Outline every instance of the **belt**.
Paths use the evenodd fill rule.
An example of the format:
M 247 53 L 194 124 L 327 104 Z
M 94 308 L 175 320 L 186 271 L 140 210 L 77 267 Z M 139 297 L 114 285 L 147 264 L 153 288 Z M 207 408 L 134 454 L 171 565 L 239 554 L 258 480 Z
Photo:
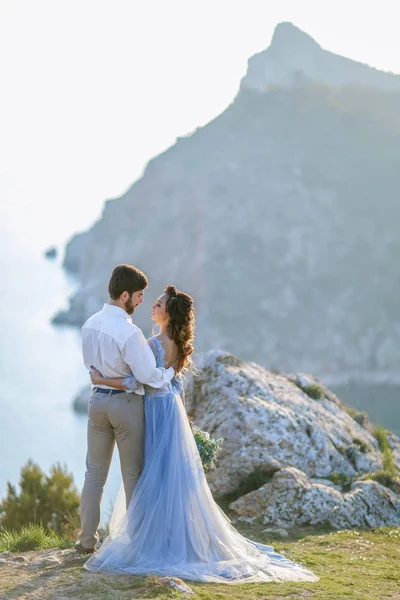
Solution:
M 93 387 L 93 392 L 98 393 L 103 393 L 109 395 L 113 395 L 122 393 L 126 393 L 125 390 L 109 389 L 108 389 L 96 387 L 94 389 Z

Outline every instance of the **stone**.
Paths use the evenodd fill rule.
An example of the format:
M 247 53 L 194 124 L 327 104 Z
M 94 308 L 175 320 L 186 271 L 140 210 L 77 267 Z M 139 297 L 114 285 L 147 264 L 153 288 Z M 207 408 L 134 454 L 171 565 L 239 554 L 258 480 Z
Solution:
M 24 556 L 20 555 L 13 555 L 12 558 L 13 562 L 18 562 L 24 564 L 28 564 L 29 562 L 28 558 Z
M 240 519 L 255 517 L 265 525 L 291 528 L 295 526 L 318 525 L 328 525 L 336 529 L 360 527 L 364 528 L 384 526 L 398 526 L 400 522 L 400 497 L 387 488 L 374 481 L 355 481 L 349 492 L 340 492 L 330 486 L 315 483 L 301 471 L 291 467 L 287 467 L 274 474 L 271 481 L 258 490 L 249 493 L 233 502 L 230 507 Z
M 288 531 L 282 527 L 268 527 L 262 530 L 262 532 L 266 534 L 270 534 L 281 537 L 282 538 L 288 537 Z
M 161 577 L 161 582 L 168 585 L 179 592 L 194 595 L 194 592 L 185 582 L 178 578 L 163 577 L 162 579 Z
M 51 555 L 49 556 L 39 557 L 39 558 L 33 561 L 29 564 L 29 568 L 30 570 L 41 569 L 48 567 L 56 567 L 60 565 L 61 565 L 61 560 L 57 556 Z

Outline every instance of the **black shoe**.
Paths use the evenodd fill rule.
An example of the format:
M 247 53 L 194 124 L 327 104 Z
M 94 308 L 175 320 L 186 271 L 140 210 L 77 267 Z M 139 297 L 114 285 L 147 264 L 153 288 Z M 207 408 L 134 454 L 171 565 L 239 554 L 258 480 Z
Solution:
M 83 555 L 87 554 L 91 554 L 95 552 L 97 550 L 94 548 L 85 548 L 79 541 L 77 542 L 76 542 L 74 546 L 75 550 L 77 550 L 78 553 Z

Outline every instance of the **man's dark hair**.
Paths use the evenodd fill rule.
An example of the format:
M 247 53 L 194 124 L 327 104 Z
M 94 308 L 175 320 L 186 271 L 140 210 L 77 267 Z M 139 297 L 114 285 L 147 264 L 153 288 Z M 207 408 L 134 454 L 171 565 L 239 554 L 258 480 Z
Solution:
M 112 273 L 109 283 L 109 288 L 108 288 L 110 297 L 114 300 L 118 300 L 123 292 L 127 291 L 131 297 L 134 292 L 144 290 L 148 284 L 148 279 L 144 273 L 134 266 L 125 264 L 122 264 L 115 267 Z

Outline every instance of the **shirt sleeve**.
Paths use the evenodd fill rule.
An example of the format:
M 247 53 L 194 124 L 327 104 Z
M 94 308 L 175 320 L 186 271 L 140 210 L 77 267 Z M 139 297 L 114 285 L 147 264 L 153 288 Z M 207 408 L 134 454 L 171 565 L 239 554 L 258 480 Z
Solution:
M 175 373 L 174 369 L 171 367 L 167 369 L 163 368 L 157 368 L 154 355 L 147 342 L 141 330 L 136 330 L 126 341 L 123 345 L 121 350 L 122 358 L 130 368 L 134 377 L 142 384 L 146 384 L 154 388 L 160 388 L 164 385 L 170 382 Z

